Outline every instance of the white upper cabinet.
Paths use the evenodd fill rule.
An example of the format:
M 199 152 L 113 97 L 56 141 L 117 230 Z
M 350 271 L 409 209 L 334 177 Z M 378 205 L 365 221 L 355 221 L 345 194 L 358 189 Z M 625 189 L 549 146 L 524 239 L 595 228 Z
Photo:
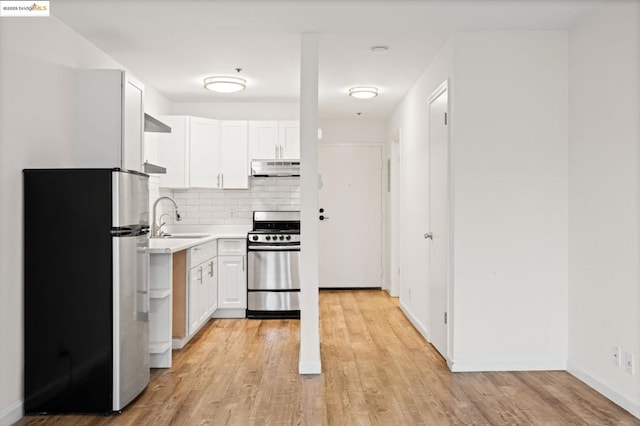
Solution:
M 157 134 L 157 149 L 158 163 L 166 167 L 166 174 L 160 175 L 160 186 L 171 188 L 185 188 L 189 187 L 189 158 L 190 126 L 189 117 L 183 116 L 166 116 L 160 118 L 164 123 L 171 127 L 171 133 Z
M 207 119 L 195 117 L 190 117 L 191 131 L 189 179 L 191 187 L 208 188 L 219 188 L 218 174 L 220 167 L 220 122 L 216 120 Z
M 187 188 L 191 187 L 204 188 L 218 188 L 218 174 L 220 159 L 220 122 L 216 120 L 186 116 L 164 116 L 161 120 L 172 128 L 171 133 L 158 134 L 158 162 L 167 168 L 166 174 L 160 176 L 160 186 L 170 188 Z
M 246 189 L 250 186 L 248 178 L 249 172 L 247 161 L 248 155 L 248 121 L 222 121 L 220 129 L 220 186 L 225 189 Z
M 169 134 L 158 134 L 158 162 L 167 168 L 166 174 L 160 176 L 160 187 L 175 188 L 200 188 L 245 189 L 249 187 L 248 177 L 249 173 L 247 162 L 248 154 L 248 121 L 223 121 L 187 116 L 163 116 L 162 121 L 173 129 Z
M 300 159 L 300 128 L 299 121 L 279 121 L 279 133 L 280 159 Z
M 122 164 L 124 169 L 130 170 L 143 171 L 144 128 L 144 87 L 141 83 L 134 79 L 128 73 L 124 73 L 124 106 L 123 154 Z
M 142 171 L 144 120 L 144 85 L 122 70 L 77 70 L 75 88 L 75 127 L 74 162 L 76 167 L 97 168 L 120 168 L 128 170 Z
M 277 159 L 279 146 L 278 131 L 278 121 L 251 121 L 249 124 L 249 143 L 251 155 L 251 159 Z
M 300 149 L 299 121 L 250 121 L 249 126 L 250 156 L 250 160 L 271 159 L 299 159 Z

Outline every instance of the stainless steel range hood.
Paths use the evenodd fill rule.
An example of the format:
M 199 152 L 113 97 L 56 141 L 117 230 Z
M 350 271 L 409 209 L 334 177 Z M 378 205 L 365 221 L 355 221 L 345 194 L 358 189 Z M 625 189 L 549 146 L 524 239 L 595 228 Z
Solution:
M 253 160 L 251 163 L 251 175 L 255 177 L 300 177 L 300 160 Z

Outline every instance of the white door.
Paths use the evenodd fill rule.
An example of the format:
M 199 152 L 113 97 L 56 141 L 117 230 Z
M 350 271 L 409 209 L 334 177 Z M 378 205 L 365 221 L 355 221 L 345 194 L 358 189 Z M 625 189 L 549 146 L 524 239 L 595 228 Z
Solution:
M 448 248 L 449 244 L 448 219 L 449 210 L 448 205 L 448 128 L 448 89 L 445 81 L 434 93 L 429 99 L 430 130 L 429 135 L 430 150 L 429 161 L 430 170 L 429 199 L 429 232 L 427 236 L 431 240 L 429 290 L 429 323 L 428 336 L 431 344 L 446 358 L 447 354 L 447 331 L 448 269 Z
M 390 255 L 389 292 L 390 296 L 397 297 L 400 295 L 400 220 L 400 191 L 401 185 L 399 184 L 400 174 L 400 130 L 392 140 L 388 171 L 389 175 L 390 193 L 390 218 L 391 222 L 390 239 Z
M 319 286 L 325 288 L 347 288 L 370 287 L 374 288 L 382 286 L 382 150 L 380 146 L 335 145 L 325 144 L 318 147 L 318 164 L 322 186 L 319 192 L 319 206 L 324 211 L 317 213 L 321 221 L 319 231 Z

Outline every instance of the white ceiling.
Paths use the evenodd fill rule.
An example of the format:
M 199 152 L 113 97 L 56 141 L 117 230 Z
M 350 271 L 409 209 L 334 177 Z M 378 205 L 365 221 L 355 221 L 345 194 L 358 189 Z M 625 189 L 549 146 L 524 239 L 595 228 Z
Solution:
M 361 111 L 363 118 L 376 119 L 388 117 L 446 40 L 456 31 L 501 30 L 564 30 L 606 0 L 323 0 L 236 0 L 232 1 L 176 0 L 57 0 L 51 4 L 52 14 L 74 29 L 174 102 L 297 102 L 299 90 L 300 33 L 318 33 L 320 49 L 319 115 L 321 119 L 352 119 Z M 241 75 L 248 80 L 248 88 L 242 92 L 224 95 L 204 90 L 201 82 L 206 75 L 233 75 L 237 67 L 243 68 Z M 380 95 L 370 100 L 351 99 L 345 92 L 354 85 L 372 85 L 380 88 Z M 381 45 L 390 47 L 386 54 L 372 54 L 369 48 Z

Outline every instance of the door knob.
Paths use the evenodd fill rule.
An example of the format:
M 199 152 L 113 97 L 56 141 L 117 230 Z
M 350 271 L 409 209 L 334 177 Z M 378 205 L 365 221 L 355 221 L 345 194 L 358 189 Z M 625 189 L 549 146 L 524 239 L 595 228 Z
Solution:
M 324 208 L 320 208 L 319 211 L 319 213 L 324 213 Z
M 433 233 L 425 233 L 424 236 L 425 239 L 429 239 L 433 240 Z
M 323 221 L 324 220 L 328 220 L 329 218 L 323 215 L 320 215 L 319 218 L 319 220 Z

